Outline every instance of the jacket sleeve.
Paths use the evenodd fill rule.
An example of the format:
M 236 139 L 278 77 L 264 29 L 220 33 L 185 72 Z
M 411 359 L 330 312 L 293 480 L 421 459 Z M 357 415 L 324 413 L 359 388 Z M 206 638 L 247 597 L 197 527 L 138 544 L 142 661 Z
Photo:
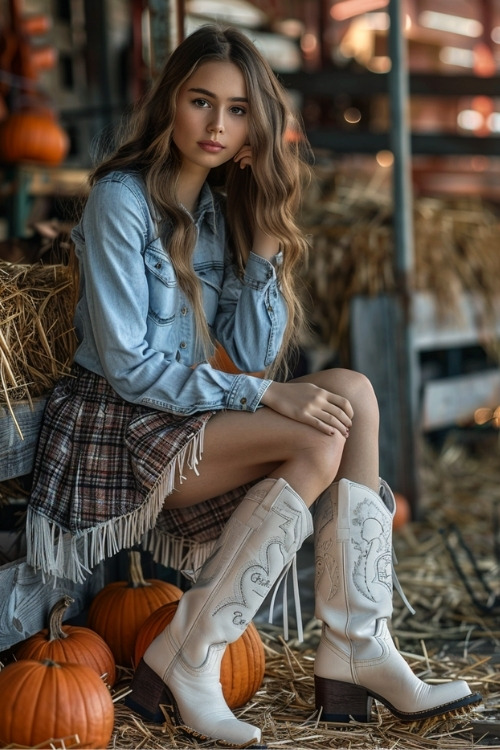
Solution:
M 214 328 L 217 339 L 224 347 L 236 366 L 243 371 L 251 372 L 260 371 L 272 364 L 278 354 L 287 320 L 287 310 L 279 285 L 277 270 L 281 261 L 281 254 L 269 261 L 251 251 L 242 280 L 237 277 L 233 264 L 226 260 L 226 273 Z
M 81 224 L 73 233 L 81 266 L 81 294 L 75 319 L 81 342 L 75 359 L 87 367 L 94 351 L 98 357 L 95 366 L 122 398 L 128 401 L 175 413 L 188 415 L 200 411 L 229 409 L 255 411 L 271 381 L 244 374 L 235 375 L 216 370 L 204 361 L 193 368 L 179 361 L 175 347 L 166 346 L 161 350 L 150 347 L 147 334 L 147 319 L 149 307 L 149 292 L 143 256 L 148 239 L 149 213 L 141 194 L 122 182 L 109 180 L 97 184 L 91 191 Z M 167 294 L 177 294 L 176 289 L 166 289 Z

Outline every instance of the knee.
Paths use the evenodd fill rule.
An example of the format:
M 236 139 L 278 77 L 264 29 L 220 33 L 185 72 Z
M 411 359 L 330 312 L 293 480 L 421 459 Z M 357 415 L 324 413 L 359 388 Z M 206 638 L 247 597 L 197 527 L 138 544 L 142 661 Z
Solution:
M 313 473 L 318 483 L 323 485 L 325 489 L 333 482 L 338 472 L 346 442 L 344 436 L 339 432 L 334 433 L 334 435 L 327 435 L 317 430 L 313 430 L 307 433 L 307 439 L 301 444 L 297 444 L 298 453 L 300 457 L 299 461 L 304 462 L 306 473 Z
M 358 409 L 369 410 L 378 416 L 378 401 L 371 381 L 363 374 L 352 370 L 349 377 L 350 383 L 350 392 L 348 397 L 354 410 Z
M 362 414 L 365 419 L 369 418 L 378 423 L 379 411 L 377 398 L 371 382 L 368 377 L 361 373 L 353 370 L 339 368 L 334 370 L 325 371 L 326 377 L 330 372 L 331 384 L 330 389 L 337 392 L 348 400 L 351 405 L 354 412 L 354 416 Z

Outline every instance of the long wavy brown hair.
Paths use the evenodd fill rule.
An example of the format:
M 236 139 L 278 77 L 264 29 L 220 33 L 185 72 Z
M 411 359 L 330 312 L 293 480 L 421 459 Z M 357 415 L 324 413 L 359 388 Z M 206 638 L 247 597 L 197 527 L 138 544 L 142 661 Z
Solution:
M 309 175 L 307 142 L 286 93 L 266 60 L 246 35 L 235 28 L 206 24 L 187 37 L 172 53 L 144 99 L 137 104 L 122 131 L 119 146 L 90 173 L 90 185 L 112 170 L 134 170 L 142 174 L 159 222 L 160 237 L 167 237 L 165 219 L 169 218 L 174 228 L 166 248 L 178 275 L 178 283 L 193 306 L 198 336 L 206 355 L 213 347 L 203 309 L 200 283 L 193 269 L 192 258 L 196 240 L 195 228 L 190 218 L 179 205 L 176 195 L 176 185 L 181 166 L 180 154 L 172 139 L 178 92 L 188 78 L 204 63 L 213 61 L 230 62 L 238 67 L 244 78 L 250 105 L 249 120 L 249 143 L 252 153 L 252 167 L 242 170 L 232 160 L 211 173 L 208 181 L 225 195 L 227 224 L 235 265 L 243 271 L 252 243 L 253 228 L 257 225 L 270 235 L 279 239 L 284 261 L 278 268 L 280 287 L 288 309 L 288 321 L 280 353 L 266 375 L 273 377 L 286 374 L 290 351 L 297 342 L 304 316 L 297 285 L 299 277 L 298 268 L 307 250 L 307 242 L 297 223 L 301 192 Z

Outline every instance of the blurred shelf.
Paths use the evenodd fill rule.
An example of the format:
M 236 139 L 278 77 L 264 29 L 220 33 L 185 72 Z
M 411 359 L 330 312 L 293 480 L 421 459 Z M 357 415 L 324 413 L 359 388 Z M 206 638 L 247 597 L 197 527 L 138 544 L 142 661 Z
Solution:
M 340 94 L 348 94 L 352 96 L 372 96 L 382 94 L 389 94 L 389 74 L 383 73 L 345 71 L 331 68 L 313 72 L 282 73 L 279 77 L 286 88 L 295 89 L 309 96 L 336 96 Z M 409 95 L 460 97 L 472 97 L 480 95 L 498 97 L 500 89 L 500 76 L 480 77 L 468 75 L 413 74 L 409 73 Z
M 411 134 L 411 147 L 413 155 L 437 155 L 442 156 L 467 155 L 500 156 L 500 137 L 496 136 L 481 137 L 452 135 L 448 134 Z M 343 131 L 332 128 L 312 129 L 307 130 L 308 139 L 314 148 L 328 149 L 334 152 L 351 153 L 371 153 L 390 148 L 390 133 L 385 133 L 350 131 Z

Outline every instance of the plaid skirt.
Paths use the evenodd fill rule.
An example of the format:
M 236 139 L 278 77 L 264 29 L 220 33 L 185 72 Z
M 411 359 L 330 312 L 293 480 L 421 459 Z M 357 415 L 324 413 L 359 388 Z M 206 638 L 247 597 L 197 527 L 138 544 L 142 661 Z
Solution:
M 105 379 L 76 365 L 71 376 L 63 377 L 56 385 L 46 405 L 35 464 L 32 490 L 27 513 L 27 560 L 33 566 L 51 575 L 82 581 L 97 563 L 123 549 L 139 543 L 151 552 L 156 561 L 179 570 L 186 568 L 196 570 L 208 556 L 227 521 L 250 485 L 246 485 L 188 508 L 165 510 L 163 506 L 165 498 L 174 491 L 174 481 L 181 481 L 186 470 L 198 471 L 198 464 L 202 458 L 204 428 L 215 412 L 205 412 L 186 417 L 174 415 L 126 402 L 116 393 Z

